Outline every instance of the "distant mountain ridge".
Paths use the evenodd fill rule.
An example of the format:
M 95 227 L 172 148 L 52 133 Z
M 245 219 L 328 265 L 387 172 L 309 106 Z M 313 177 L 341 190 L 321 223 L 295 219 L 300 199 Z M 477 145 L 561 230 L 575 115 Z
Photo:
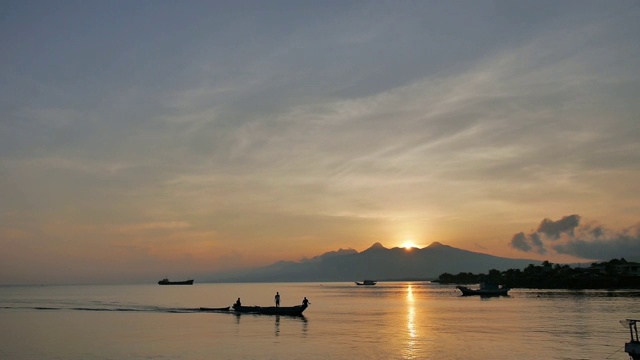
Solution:
M 238 272 L 213 275 L 209 280 L 213 282 L 300 282 L 329 281 L 352 281 L 365 279 L 386 280 L 417 279 L 434 279 L 444 272 L 455 274 L 460 272 L 487 273 L 491 268 L 503 271 L 513 268 L 522 269 L 531 264 L 538 264 L 542 261 L 535 260 L 506 258 L 459 249 L 435 242 L 424 248 L 415 248 L 408 250 L 399 247 L 388 249 L 378 242 L 361 252 L 351 249 L 342 249 L 325 253 L 318 256 L 300 261 L 281 261 L 264 267 Z

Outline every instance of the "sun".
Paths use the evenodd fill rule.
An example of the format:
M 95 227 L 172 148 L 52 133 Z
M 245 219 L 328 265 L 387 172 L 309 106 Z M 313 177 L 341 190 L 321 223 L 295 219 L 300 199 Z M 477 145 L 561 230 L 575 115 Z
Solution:
M 401 247 L 408 251 L 409 251 L 413 248 L 417 248 L 418 247 L 413 241 L 409 240 L 408 240 L 404 242 Z

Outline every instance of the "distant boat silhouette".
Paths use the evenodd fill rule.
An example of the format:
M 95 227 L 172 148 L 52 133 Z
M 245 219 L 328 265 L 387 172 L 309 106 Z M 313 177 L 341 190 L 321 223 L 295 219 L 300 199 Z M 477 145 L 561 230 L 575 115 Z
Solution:
M 463 296 L 470 296 L 474 295 L 487 296 L 507 296 L 510 289 L 506 287 L 501 287 L 496 284 L 481 282 L 479 289 L 471 289 L 464 286 L 457 286 L 455 287 L 461 291 Z
M 309 306 L 305 305 L 299 305 L 290 307 L 260 306 L 243 306 L 235 304 L 232 307 L 235 312 L 242 313 L 256 314 L 269 315 L 279 315 L 298 316 L 302 316 L 303 311 Z
M 362 282 L 355 282 L 356 284 L 360 286 L 365 285 L 370 285 L 368 286 L 376 285 L 377 282 L 372 280 L 365 280 Z
M 157 282 L 160 285 L 192 285 L 194 281 L 193 279 L 182 281 L 169 281 L 168 278 L 165 278 Z

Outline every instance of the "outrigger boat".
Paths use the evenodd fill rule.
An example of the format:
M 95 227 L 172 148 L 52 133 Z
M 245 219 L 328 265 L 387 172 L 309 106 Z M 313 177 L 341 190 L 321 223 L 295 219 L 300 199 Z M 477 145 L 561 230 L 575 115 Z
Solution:
M 471 289 L 467 287 L 463 286 L 455 286 L 462 292 L 462 296 L 470 296 L 474 295 L 485 296 L 507 296 L 510 289 L 508 288 L 499 286 L 496 284 L 481 282 L 479 289 Z
M 235 312 L 240 313 L 258 314 L 269 315 L 280 315 L 297 316 L 301 316 L 302 314 L 308 306 L 306 305 L 299 305 L 290 307 L 260 306 L 243 306 L 235 304 L 232 307 Z
M 640 360 L 640 340 L 638 336 L 638 332 L 636 323 L 640 320 L 632 319 L 620 320 L 620 323 L 624 326 L 629 328 L 630 336 L 630 341 L 625 344 L 625 350 L 629 355 L 631 359 L 636 360 Z
M 365 280 L 362 282 L 355 282 L 356 284 L 360 286 L 365 285 L 370 285 L 368 286 L 376 285 L 377 282 L 372 280 Z

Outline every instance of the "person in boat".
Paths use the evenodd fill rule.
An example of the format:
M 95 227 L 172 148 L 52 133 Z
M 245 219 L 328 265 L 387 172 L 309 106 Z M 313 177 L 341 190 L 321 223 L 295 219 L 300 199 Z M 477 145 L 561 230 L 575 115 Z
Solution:
M 275 306 L 278 307 L 280 306 L 280 296 L 278 291 L 275 296 Z
M 241 306 L 241 302 L 240 298 L 238 298 L 235 303 L 234 306 L 239 307 Z
M 306 307 L 307 306 L 311 303 L 309 301 L 305 296 L 302 302 L 302 305 Z

